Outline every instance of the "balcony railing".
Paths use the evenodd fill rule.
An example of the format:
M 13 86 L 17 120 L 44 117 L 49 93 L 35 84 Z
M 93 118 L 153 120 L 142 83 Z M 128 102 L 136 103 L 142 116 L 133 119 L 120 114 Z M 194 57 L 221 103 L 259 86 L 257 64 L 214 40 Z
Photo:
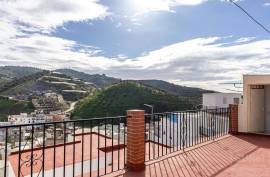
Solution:
M 39 176 L 44 177 L 56 177 L 99 176 L 105 175 L 125 168 L 126 164 L 127 144 L 127 116 L 120 116 L 118 117 L 111 117 L 75 120 L 60 122 L 0 126 L 0 176 L 7 177 L 35 177 Z M 145 115 L 145 160 L 149 161 L 173 152 L 187 148 L 203 142 L 215 139 L 228 133 L 229 129 L 229 110 L 225 108 L 220 109 L 202 110 L 179 112 L 158 113 L 151 115 Z
M 14 125 L 0 127 L 0 131 L 3 135 L 1 141 L 1 159 L 2 167 L 0 176 L 9 177 L 40 176 L 44 177 L 55 176 L 53 177 L 80 176 L 83 174 L 89 174 L 86 176 L 101 176 L 124 168 L 125 164 L 126 146 L 126 116 L 112 117 L 70 121 L 32 124 Z
M 229 130 L 229 108 L 218 108 L 216 109 L 211 109 L 197 110 L 178 112 L 173 112 L 159 113 L 145 116 L 146 128 L 146 155 L 145 160 L 149 161 L 176 151 L 183 150 L 186 148 L 211 140 L 215 139 L 228 134 Z

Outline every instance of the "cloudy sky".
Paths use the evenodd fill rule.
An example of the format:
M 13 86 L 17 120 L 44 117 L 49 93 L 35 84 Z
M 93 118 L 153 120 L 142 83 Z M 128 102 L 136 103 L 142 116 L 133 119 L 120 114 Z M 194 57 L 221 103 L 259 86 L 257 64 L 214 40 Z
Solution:
M 182 85 L 193 86 L 214 89 L 221 91 L 231 87 L 220 83 L 241 81 L 242 74 L 253 73 L 270 73 L 270 36 L 238 9 L 226 0 L 0 0 L 0 65 L 9 65 L 32 66 L 49 69 L 66 68 L 71 68 L 90 73 L 104 73 L 108 75 L 125 79 L 162 79 Z M 238 0 L 237 2 L 251 13 L 258 20 L 270 29 L 270 0 Z

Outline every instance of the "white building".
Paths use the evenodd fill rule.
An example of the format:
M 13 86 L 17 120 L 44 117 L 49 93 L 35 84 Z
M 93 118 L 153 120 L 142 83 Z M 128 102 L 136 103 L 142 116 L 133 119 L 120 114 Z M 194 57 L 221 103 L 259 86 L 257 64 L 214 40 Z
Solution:
M 207 108 L 211 109 L 216 108 L 225 108 L 229 107 L 229 104 L 240 104 L 242 101 L 242 97 L 240 93 L 206 93 L 204 94 L 203 95 L 203 108 Z
M 28 124 L 39 123 L 52 122 L 53 120 L 53 116 L 47 115 L 42 112 L 38 111 L 34 111 L 36 112 L 30 113 L 32 114 L 22 113 L 18 115 L 10 115 L 8 118 L 8 122 L 9 122 L 16 125 L 19 124 Z
M 0 143 L 5 141 L 6 129 L 4 128 L 0 128 Z M 11 124 L 8 122 L 0 122 L 0 127 L 3 126 L 7 126 Z

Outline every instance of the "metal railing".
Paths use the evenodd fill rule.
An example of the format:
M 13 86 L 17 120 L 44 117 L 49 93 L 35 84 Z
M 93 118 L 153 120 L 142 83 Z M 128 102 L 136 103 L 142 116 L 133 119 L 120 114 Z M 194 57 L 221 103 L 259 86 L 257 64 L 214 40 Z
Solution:
M 75 120 L 59 122 L 42 123 L 0 126 L 0 173 L 0 177 L 25 177 L 23 176 L 35 177 L 39 176 L 43 177 L 94 176 L 101 176 L 125 168 L 126 159 L 126 116 L 99 118 L 81 120 Z
M 125 168 L 127 151 L 126 147 L 127 137 L 127 116 L 119 116 L 115 117 L 97 118 L 44 123 L 14 125 L 0 126 L 0 177 L 55 177 L 102 176 Z M 229 130 L 229 109 L 224 108 L 215 109 L 175 112 L 158 113 L 145 115 L 146 138 L 145 147 L 145 160 L 149 161 L 171 153 L 180 150 L 220 137 L 227 134 Z
M 145 160 L 149 161 L 174 152 L 176 151 L 183 150 L 186 148 L 215 139 L 228 134 L 229 130 L 229 108 L 218 108 L 216 109 L 208 109 L 177 112 L 158 113 L 154 114 L 145 115 L 146 136 L 146 140 L 145 151 L 146 151 Z

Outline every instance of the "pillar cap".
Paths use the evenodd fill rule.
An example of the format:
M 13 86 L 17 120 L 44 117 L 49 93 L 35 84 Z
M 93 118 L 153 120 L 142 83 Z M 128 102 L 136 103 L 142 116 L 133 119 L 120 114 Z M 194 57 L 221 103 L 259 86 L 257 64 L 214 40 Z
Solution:
M 127 110 L 127 113 L 128 115 L 133 114 L 145 114 L 145 111 L 144 110 L 134 109 L 132 110 Z
M 127 112 L 142 112 L 143 111 L 144 113 L 144 110 L 138 109 L 130 109 L 132 110 L 127 110 Z

